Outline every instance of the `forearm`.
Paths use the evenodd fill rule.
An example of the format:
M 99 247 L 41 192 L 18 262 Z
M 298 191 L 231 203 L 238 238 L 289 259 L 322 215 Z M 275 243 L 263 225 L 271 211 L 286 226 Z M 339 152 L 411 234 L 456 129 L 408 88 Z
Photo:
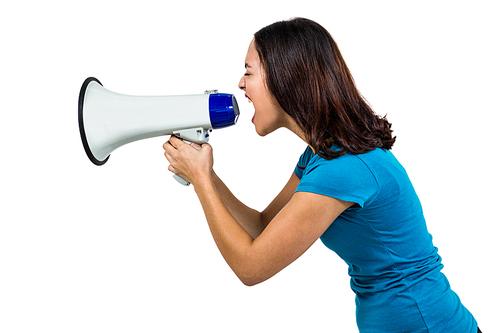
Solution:
M 256 210 L 250 208 L 237 199 L 217 175 L 212 170 L 212 181 L 220 197 L 227 209 L 234 218 L 247 233 L 251 235 L 254 239 L 260 235 L 264 228 L 262 214 Z
M 212 179 L 195 184 L 193 183 L 195 191 L 198 197 L 204 211 L 209 228 L 216 244 L 224 258 L 228 264 L 239 278 L 243 281 L 242 276 L 245 276 L 246 267 L 244 266 L 250 261 L 247 260 L 249 252 L 254 240 L 250 234 L 238 223 L 229 211 L 220 196 Z

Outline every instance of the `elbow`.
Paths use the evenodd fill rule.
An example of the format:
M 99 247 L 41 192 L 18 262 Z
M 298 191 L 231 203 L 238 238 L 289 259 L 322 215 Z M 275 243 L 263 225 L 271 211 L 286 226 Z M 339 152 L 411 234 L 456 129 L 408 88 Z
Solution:
M 243 270 L 235 271 L 235 273 L 239 279 L 244 285 L 249 287 L 254 286 L 263 282 L 267 280 L 271 276 L 268 276 L 264 273 L 256 269 L 241 269 Z
M 238 277 L 243 284 L 248 287 L 251 287 L 261 283 L 261 282 L 265 281 L 264 279 L 252 278 L 238 276 Z
M 248 251 L 229 264 L 235 274 L 244 285 L 250 287 L 261 283 L 267 280 L 280 271 L 261 255 L 258 252 Z

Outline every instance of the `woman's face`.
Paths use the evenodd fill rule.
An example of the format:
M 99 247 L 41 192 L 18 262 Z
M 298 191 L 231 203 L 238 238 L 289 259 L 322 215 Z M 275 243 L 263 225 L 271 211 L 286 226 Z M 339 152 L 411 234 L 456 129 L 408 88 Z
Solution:
M 258 54 L 255 47 L 254 40 L 251 41 L 245 61 L 245 67 L 246 71 L 239 83 L 239 88 L 246 92 L 245 96 L 253 103 L 255 110 L 255 114 L 252 119 L 257 133 L 262 136 L 266 135 L 281 127 L 289 127 L 289 122 L 293 120 L 284 112 L 275 99 L 269 92 L 265 83 L 265 74 L 261 66 Z

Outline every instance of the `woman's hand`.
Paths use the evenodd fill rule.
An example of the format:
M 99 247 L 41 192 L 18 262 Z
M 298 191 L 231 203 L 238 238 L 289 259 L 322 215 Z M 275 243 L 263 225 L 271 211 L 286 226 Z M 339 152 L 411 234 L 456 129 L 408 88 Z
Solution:
M 189 182 L 194 186 L 201 182 L 211 180 L 211 175 L 213 164 L 213 158 L 212 147 L 208 144 L 199 145 L 194 143 L 188 144 L 182 140 L 172 135 L 169 140 L 163 145 L 165 151 L 164 155 L 170 163 L 168 170 L 180 176 Z

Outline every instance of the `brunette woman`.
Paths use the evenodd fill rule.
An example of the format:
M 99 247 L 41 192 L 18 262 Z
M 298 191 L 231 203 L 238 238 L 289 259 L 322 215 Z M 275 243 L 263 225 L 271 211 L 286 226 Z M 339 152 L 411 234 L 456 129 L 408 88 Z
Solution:
M 249 47 L 245 62 L 246 71 L 239 84 L 255 107 L 253 122 L 257 133 L 263 137 L 281 127 L 287 128 L 307 143 L 307 148 L 299 159 L 294 172 L 283 189 L 264 211 L 258 213 L 237 200 L 212 169 L 213 161 L 212 148 L 209 144 L 189 145 L 172 136 L 164 146 L 165 155 L 170 163 L 169 169 L 192 183 L 204 210 L 213 238 L 228 264 L 245 285 L 255 285 L 273 276 L 303 254 L 318 238 L 348 263 L 352 289 L 356 295 L 356 316 L 360 332 L 398 333 L 411 332 L 475 333 L 479 331 L 474 317 L 463 305 L 443 274 L 441 260 L 429 234 L 418 197 L 404 169 L 390 151 L 395 141 L 388 120 L 375 114 L 359 93 L 335 42 L 323 27 L 310 20 L 298 18 L 273 24 L 257 32 Z

